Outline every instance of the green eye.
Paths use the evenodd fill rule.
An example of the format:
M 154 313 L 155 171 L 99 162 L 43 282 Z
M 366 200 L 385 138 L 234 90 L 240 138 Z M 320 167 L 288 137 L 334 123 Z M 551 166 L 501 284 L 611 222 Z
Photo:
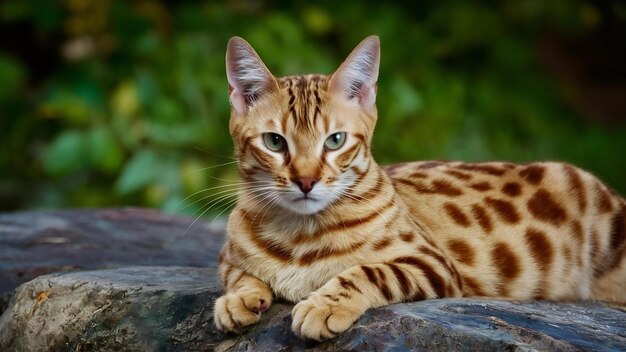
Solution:
M 346 133 L 344 132 L 338 132 L 331 135 L 325 140 L 324 145 L 327 150 L 336 150 L 343 146 L 345 142 L 346 138 Z
M 286 148 L 287 144 L 285 140 L 281 135 L 274 133 L 264 133 L 263 136 L 263 140 L 267 148 L 271 150 L 272 151 L 277 152 L 282 150 Z

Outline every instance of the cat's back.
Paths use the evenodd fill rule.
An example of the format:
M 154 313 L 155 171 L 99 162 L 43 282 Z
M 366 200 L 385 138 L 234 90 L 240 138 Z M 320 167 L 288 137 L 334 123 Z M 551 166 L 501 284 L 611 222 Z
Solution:
M 588 296 L 593 287 L 581 286 L 579 292 L 570 292 L 578 280 L 591 281 L 616 274 L 622 281 L 626 283 L 626 201 L 588 172 L 565 163 L 545 162 L 518 164 L 503 162 L 472 163 L 439 161 L 426 161 L 392 165 L 385 168 L 398 193 L 417 220 L 429 227 L 438 243 L 456 262 L 461 272 L 465 272 L 468 286 L 476 285 L 475 294 L 499 295 L 523 298 L 534 297 L 560 298 Z M 502 281 L 510 283 L 504 293 Z
M 384 169 L 391 178 L 397 191 L 417 216 L 422 212 L 434 212 L 448 217 L 446 223 L 452 223 L 459 227 L 469 228 L 476 227 L 486 234 L 497 233 L 499 227 L 524 226 L 530 223 L 536 223 L 556 229 L 568 226 L 578 227 L 576 223 L 594 219 L 612 218 L 624 211 L 624 199 L 590 173 L 566 163 L 554 162 L 540 162 L 525 164 L 516 164 L 505 162 L 494 162 L 472 163 L 449 161 L 423 161 L 388 166 Z

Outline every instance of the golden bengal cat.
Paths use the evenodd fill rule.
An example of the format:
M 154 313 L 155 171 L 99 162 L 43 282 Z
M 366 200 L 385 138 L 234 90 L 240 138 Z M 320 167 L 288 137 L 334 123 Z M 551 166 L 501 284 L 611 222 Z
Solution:
M 275 297 L 297 303 L 292 312 L 292 330 L 301 337 L 317 340 L 329 339 L 348 329 L 367 309 L 394 303 L 446 297 L 489 297 L 520 300 L 533 299 L 569 300 L 574 299 L 626 300 L 626 201 L 591 174 L 566 163 L 550 162 L 519 164 L 504 162 L 473 163 L 440 161 L 415 162 L 381 167 L 374 161 L 370 148 L 377 115 L 375 103 L 380 55 L 379 37 L 371 36 L 363 40 L 332 75 L 303 75 L 275 78 L 249 44 L 236 36 L 228 42 L 226 61 L 231 106 L 230 129 L 244 187 L 239 191 L 237 204 L 228 221 L 228 239 L 219 258 L 219 272 L 226 293 L 215 302 L 215 324 L 219 330 L 240 332 L 243 327 L 256 323 Z

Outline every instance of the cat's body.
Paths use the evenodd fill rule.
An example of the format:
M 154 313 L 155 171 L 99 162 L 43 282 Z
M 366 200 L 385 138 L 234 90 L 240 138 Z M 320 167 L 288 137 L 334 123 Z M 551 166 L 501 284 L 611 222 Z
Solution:
M 626 302 L 626 202 L 588 173 L 563 163 L 537 163 L 522 165 L 507 163 L 419 162 L 380 168 L 371 157 L 370 144 L 377 115 L 374 105 L 379 53 L 377 37 L 369 37 L 361 43 L 333 76 L 308 75 L 275 79 L 244 40 L 231 39 L 227 59 L 233 111 L 230 128 L 245 185 L 228 222 L 228 240 L 220 257 L 220 272 L 226 292 L 215 304 L 215 323 L 221 330 L 234 331 L 256 322 L 275 296 L 298 303 L 293 312 L 293 331 L 303 337 L 321 340 L 346 330 L 367 309 L 391 303 L 441 297 L 480 296 L 514 299 L 602 299 Z

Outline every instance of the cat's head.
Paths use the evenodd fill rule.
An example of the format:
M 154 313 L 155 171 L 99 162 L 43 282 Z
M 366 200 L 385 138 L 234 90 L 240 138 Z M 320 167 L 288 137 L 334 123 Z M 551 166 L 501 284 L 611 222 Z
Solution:
M 234 37 L 229 40 L 226 57 L 226 65 L 231 107 L 230 131 L 233 139 L 241 173 L 246 183 L 246 191 L 253 193 L 260 204 L 274 203 L 289 211 L 301 214 L 314 214 L 326 208 L 333 203 L 350 196 L 351 189 L 366 171 L 371 161 L 370 144 L 377 116 L 375 103 L 380 55 L 380 44 L 377 36 L 370 36 L 363 40 L 332 75 L 304 75 L 278 78 L 272 75 L 252 47 L 242 38 Z

